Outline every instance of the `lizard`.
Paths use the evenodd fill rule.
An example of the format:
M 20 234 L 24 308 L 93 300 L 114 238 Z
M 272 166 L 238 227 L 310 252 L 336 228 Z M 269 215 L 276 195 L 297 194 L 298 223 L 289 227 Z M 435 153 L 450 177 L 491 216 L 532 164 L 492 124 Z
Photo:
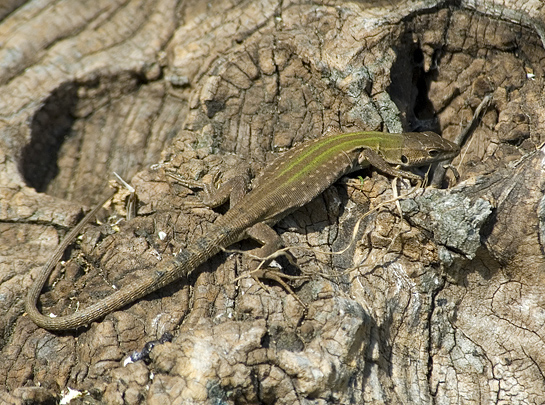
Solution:
M 97 208 L 87 215 L 69 235 L 42 269 L 30 289 L 25 302 L 26 312 L 38 326 L 51 330 L 68 330 L 80 328 L 157 290 L 189 274 L 213 256 L 232 244 L 247 238 L 252 238 L 261 244 L 259 257 L 266 257 L 282 246 L 282 240 L 272 227 L 278 221 L 298 208 L 310 202 L 343 176 L 357 170 L 371 166 L 388 175 L 420 181 L 421 177 L 404 169 L 429 164 L 455 157 L 459 152 L 459 146 L 432 132 L 393 134 L 378 132 L 352 132 L 348 133 L 334 133 L 305 142 L 292 148 L 268 165 L 256 179 L 253 189 L 245 194 L 240 189 L 240 183 L 230 191 L 231 208 L 213 223 L 204 235 L 198 238 L 168 260 L 139 279 L 84 309 L 65 316 L 51 317 L 43 315 L 37 308 L 37 301 L 53 267 L 62 255 L 67 245 Z M 219 199 L 216 204 L 226 201 L 229 195 L 224 192 L 225 197 Z

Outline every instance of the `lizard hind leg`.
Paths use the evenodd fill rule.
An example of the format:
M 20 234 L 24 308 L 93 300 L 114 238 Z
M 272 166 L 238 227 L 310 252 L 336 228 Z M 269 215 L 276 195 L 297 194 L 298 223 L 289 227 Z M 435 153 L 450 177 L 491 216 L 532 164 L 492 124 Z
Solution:
M 268 288 L 259 279 L 269 279 L 278 283 L 306 309 L 306 306 L 287 283 L 285 280 L 298 280 L 302 278 L 307 279 L 307 276 L 291 276 L 268 266 L 271 261 L 276 257 L 283 254 L 291 264 L 295 264 L 295 260 L 289 251 L 282 248 L 284 244 L 281 238 L 272 227 L 264 223 L 258 223 L 247 230 L 246 233 L 248 237 L 255 240 L 264 246 L 251 250 L 247 253 L 254 259 L 253 262 L 251 272 L 252 277 L 259 283 L 261 287 L 268 291 Z

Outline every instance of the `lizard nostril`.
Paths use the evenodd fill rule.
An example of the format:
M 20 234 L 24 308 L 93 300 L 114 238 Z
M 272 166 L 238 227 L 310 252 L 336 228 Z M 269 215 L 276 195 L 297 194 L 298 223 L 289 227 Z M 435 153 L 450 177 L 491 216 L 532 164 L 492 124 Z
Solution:
M 407 164 L 409 163 L 409 159 L 406 157 L 408 156 L 402 155 L 400 159 L 403 164 Z
M 429 149 L 428 153 L 430 157 L 434 158 L 438 156 L 440 152 L 438 150 L 434 149 L 430 150 Z

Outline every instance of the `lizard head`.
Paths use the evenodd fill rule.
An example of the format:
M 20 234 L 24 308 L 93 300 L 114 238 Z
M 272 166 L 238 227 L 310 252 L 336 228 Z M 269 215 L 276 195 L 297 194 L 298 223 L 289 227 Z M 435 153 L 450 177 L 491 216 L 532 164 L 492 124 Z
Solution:
M 382 156 L 389 164 L 397 164 L 408 167 L 420 166 L 452 158 L 458 154 L 460 150 L 459 146 L 445 139 L 433 132 L 424 132 L 420 133 L 408 133 L 400 134 L 402 138 L 400 144 L 400 148 L 391 148 L 387 150 L 382 150 Z

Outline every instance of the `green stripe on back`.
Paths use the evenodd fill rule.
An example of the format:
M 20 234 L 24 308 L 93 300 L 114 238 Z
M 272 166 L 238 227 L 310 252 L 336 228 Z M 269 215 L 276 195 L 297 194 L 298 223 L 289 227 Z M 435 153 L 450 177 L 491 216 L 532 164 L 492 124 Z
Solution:
M 318 167 L 330 160 L 332 156 L 337 156 L 341 151 L 349 152 L 362 147 L 371 147 L 375 150 L 380 142 L 383 148 L 394 147 L 399 147 L 399 134 L 390 134 L 378 132 L 354 132 L 328 136 L 306 147 L 285 166 L 278 172 L 277 177 L 279 178 L 291 172 L 291 176 L 285 181 L 289 184 L 301 176 Z M 302 164 L 305 165 L 301 168 L 296 168 Z M 311 162 L 307 162 L 310 157 Z M 387 145 L 389 143 L 395 145 Z

